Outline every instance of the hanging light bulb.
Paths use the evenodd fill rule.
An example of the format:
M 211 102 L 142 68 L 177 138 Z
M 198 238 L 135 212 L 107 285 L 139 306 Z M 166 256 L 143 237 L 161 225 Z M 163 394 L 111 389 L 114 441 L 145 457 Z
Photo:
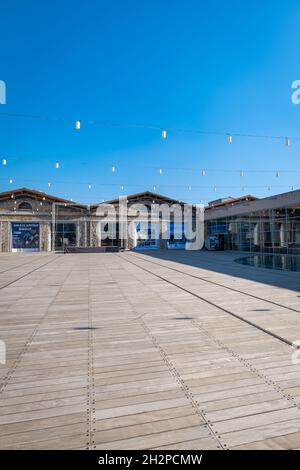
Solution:
M 50 189 L 51 186 L 51 182 L 48 182 L 47 184 Z
M 11 185 L 13 183 L 13 179 L 10 179 L 9 182 Z
M 190 192 L 192 188 L 189 184 L 188 189 Z
M 240 177 L 244 177 L 244 173 L 241 169 L 240 173 Z
M 291 144 L 291 143 L 290 139 L 286 137 L 285 140 L 285 146 L 290 146 Z
M 202 169 L 201 172 L 201 176 L 205 176 L 206 173 L 204 169 Z
M 43 201 L 45 201 L 45 195 L 43 198 Z
M 92 185 L 90 183 L 88 186 L 89 191 L 90 190 L 92 189 Z
M 121 188 L 122 192 L 124 190 L 124 186 L 122 184 Z
M 294 186 L 292 186 L 291 189 L 291 191 L 294 191 Z
M 228 144 L 232 144 L 233 140 L 233 139 L 232 135 L 227 135 L 227 142 Z
M 60 168 L 60 163 L 57 161 L 55 164 L 55 168 L 58 169 Z
M 13 199 L 14 198 L 14 194 L 11 194 L 11 198 Z
M 114 173 L 116 172 L 116 166 L 114 165 L 112 165 L 111 169 L 113 174 Z
M 160 167 L 159 172 L 159 174 L 162 175 L 163 171 Z
M 42 204 L 44 203 L 40 202 L 40 206 L 44 205 Z
M 167 137 L 167 131 L 166 130 L 162 130 L 162 131 L 161 135 L 163 140 L 165 140 Z
M 153 190 L 156 191 L 156 186 L 153 186 Z
M 280 175 L 279 171 L 276 171 L 276 177 L 279 177 Z
M 215 193 L 217 191 L 217 187 L 215 185 L 213 189 Z
M 268 185 L 268 191 L 272 190 L 271 189 L 270 185 L 269 187 Z
M 75 123 L 75 128 L 76 130 L 80 130 L 81 126 L 81 121 L 77 120 Z
M 4 157 L 2 160 L 2 165 L 6 166 L 7 165 L 7 161 Z

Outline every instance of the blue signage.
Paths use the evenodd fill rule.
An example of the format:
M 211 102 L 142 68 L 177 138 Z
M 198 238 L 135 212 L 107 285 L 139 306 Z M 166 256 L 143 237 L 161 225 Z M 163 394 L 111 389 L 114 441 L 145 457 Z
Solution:
M 11 223 L 12 231 L 12 250 L 15 251 L 21 250 L 19 251 L 39 251 L 39 223 Z

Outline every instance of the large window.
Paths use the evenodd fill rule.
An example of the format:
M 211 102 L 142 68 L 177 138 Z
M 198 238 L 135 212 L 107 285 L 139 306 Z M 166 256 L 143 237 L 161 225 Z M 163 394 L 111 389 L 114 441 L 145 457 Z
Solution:
M 273 254 L 300 254 L 300 209 L 287 208 L 280 208 L 250 213 L 246 215 L 213 220 L 206 223 L 206 232 L 207 238 L 215 239 L 215 249 L 220 249 L 220 246 L 224 246 L 224 249 L 228 249 L 255 252 L 261 252 Z M 225 230 L 228 226 L 228 231 Z
M 159 241 L 158 228 L 157 224 L 153 223 L 144 222 L 140 222 L 136 224 L 136 244 L 135 249 L 157 249 Z
M 32 207 L 30 203 L 26 202 L 21 202 L 18 207 L 18 210 L 21 211 L 25 211 L 30 212 L 32 211 Z
M 181 223 L 171 222 L 169 226 L 169 239 L 167 242 L 167 248 L 170 249 L 185 249 L 186 244 L 185 229 L 184 223 Z
M 77 230 L 76 223 L 56 223 L 55 226 L 55 250 L 64 250 L 64 248 L 71 246 L 76 246 L 77 240 Z

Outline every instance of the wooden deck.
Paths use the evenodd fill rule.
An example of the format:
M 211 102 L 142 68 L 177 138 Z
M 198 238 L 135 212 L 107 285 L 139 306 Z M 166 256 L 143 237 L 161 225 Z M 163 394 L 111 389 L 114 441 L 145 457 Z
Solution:
M 229 253 L 158 252 L 147 255 L 139 253 L 98 254 L 0 254 L 0 340 L 5 341 L 7 349 L 7 364 L 0 366 L 1 381 L 0 396 L 0 449 L 300 449 L 300 365 L 293 365 L 291 359 L 293 349 L 290 344 L 300 338 L 300 274 L 275 272 L 238 265 L 232 260 L 237 256 Z

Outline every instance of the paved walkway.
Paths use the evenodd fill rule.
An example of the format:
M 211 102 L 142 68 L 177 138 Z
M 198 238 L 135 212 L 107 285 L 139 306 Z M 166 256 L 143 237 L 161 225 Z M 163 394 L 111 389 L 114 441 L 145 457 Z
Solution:
M 278 272 L 246 267 L 234 263 L 232 253 L 157 252 L 149 254 L 134 253 L 74 255 L 34 254 L 0 254 L 0 339 L 7 344 L 7 364 L 0 366 L 0 449 L 226 449 L 300 449 L 300 365 L 292 365 L 292 342 L 300 338 L 300 274 Z

